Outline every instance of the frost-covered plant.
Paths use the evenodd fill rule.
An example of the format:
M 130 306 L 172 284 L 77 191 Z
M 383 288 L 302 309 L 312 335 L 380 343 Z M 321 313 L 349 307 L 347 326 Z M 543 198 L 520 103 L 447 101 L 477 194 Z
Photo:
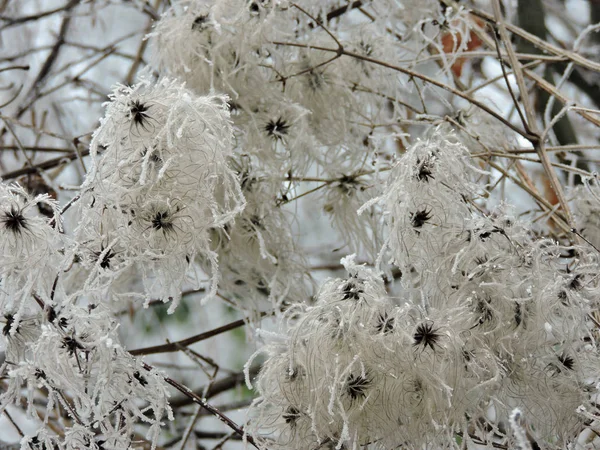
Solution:
M 381 210 L 371 204 L 363 212 L 360 216 L 356 213 L 366 202 L 371 199 L 373 188 L 379 181 L 377 175 L 369 172 L 345 174 L 338 170 L 333 173 L 327 172 L 330 178 L 334 180 L 326 187 L 324 209 L 331 218 L 333 226 L 343 234 L 350 251 L 358 251 L 373 257 L 378 254 L 382 244 L 383 234 L 381 215 Z
M 0 408 L 20 436 L 22 449 L 113 449 L 204 446 L 204 439 L 220 438 L 215 448 L 229 448 L 231 436 L 239 435 L 241 446 L 280 450 L 438 448 L 588 449 L 598 444 L 599 331 L 600 198 L 594 173 L 595 161 L 582 146 L 597 143 L 599 123 L 589 103 L 598 101 L 593 84 L 595 46 L 581 47 L 598 27 L 573 23 L 547 41 L 543 31 L 524 23 L 522 8 L 537 1 L 465 2 L 426 0 L 171 0 L 167 2 L 71 1 L 36 15 L 27 1 L 0 4 L 0 37 L 21 52 L 0 58 L 2 75 L 15 96 L 2 104 L 0 168 L 9 170 L 0 185 Z M 210 397 L 239 383 L 241 373 L 218 379 L 220 359 L 188 346 L 238 327 L 246 323 L 249 345 L 212 343 L 204 347 L 236 357 L 253 344 L 259 348 L 247 366 L 247 384 L 256 390 L 247 417 L 212 406 Z M 150 22 L 136 54 L 126 49 L 133 32 L 104 47 L 80 34 L 135 8 Z M 166 369 L 184 372 L 178 356 L 191 358 L 209 378 L 197 393 L 142 361 L 138 355 L 178 351 Z M 215 312 L 206 300 L 217 297 L 244 317 L 174 342 Z M 61 25 L 45 61 L 28 60 L 47 48 L 26 49 L 33 26 L 60 18 Z M 99 67 L 111 57 L 133 64 L 111 91 Z M 161 332 L 158 345 L 126 351 L 140 327 Z M 202 407 L 233 432 L 205 432 Z M 31 86 L 13 74 L 36 68 L 41 64 Z M 550 2 L 554 22 L 566 9 L 562 2 Z M 575 173 L 583 186 L 563 192 L 564 179 L 575 182 Z M 73 109 L 85 99 L 92 121 Z M 39 162 L 40 153 L 59 151 L 62 157 Z M 183 395 L 169 404 L 168 385 Z M 276 330 L 258 321 L 273 314 Z M 70 54 L 98 54 L 90 63 Z M 24 26 L 24 37 L 9 33 Z M 192 370 L 188 382 L 201 378 Z M 159 433 L 169 419 L 169 433 Z M 10 415 L 18 407 L 27 414 Z
M 72 424 L 66 428 L 63 439 L 49 438 L 52 443 L 51 448 L 67 449 L 84 448 L 96 449 L 105 448 L 130 448 L 134 424 L 139 421 L 149 423 L 148 438 L 156 443 L 163 416 L 172 417 L 167 401 L 168 393 L 159 374 L 146 371 L 120 344 L 116 331 L 117 325 L 104 308 L 96 305 L 91 305 L 87 308 L 65 305 L 58 307 L 47 306 L 44 311 L 21 321 L 14 330 L 4 333 L 7 339 L 7 355 L 6 364 L 10 366 L 8 387 L 0 398 L 3 409 L 10 403 L 20 401 L 22 387 L 26 387 L 29 414 L 37 418 L 32 407 L 37 396 L 36 389 L 42 388 L 48 392 L 45 424 L 53 410 L 64 407 L 72 418 Z M 42 426 L 37 435 L 23 438 L 23 445 L 43 445 L 45 432 Z M 99 434 L 104 437 L 100 441 L 94 437 Z M 5 331 L 12 325 L 6 321 Z M 18 354 L 19 360 L 11 359 Z
M 252 423 L 257 431 L 274 431 L 279 434 L 277 442 L 266 439 L 263 446 L 295 449 L 310 448 L 326 441 L 345 443 L 366 443 L 391 425 L 389 421 L 370 419 L 368 411 L 373 411 L 377 416 L 385 410 L 385 402 L 397 400 L 389 397 L 390 392 L 375 385 L 384 379 L 378 366 L 383 362 L 388 349 L 374 350 L 395 327 L 393 306 L 386 293 L 382 280 L 374 272 L 355 264 L 351 257 L 343 261 L 349 273 L 349 278 L 331 280 L 322 287 L 314 305 L 299 304 L 287 309 L 283 322 L 293 321 L 293 325 L 282 330 L 283 335 L 270 337 L 271 343 L 263 350 L 268 356 L 257 382 L 257 387 L 262 396 L 255 402 Z M 402 346 L 398 340 L 394 348 Z
M 390 250 L 391 259 L 402 271 L 408 271 L 413 267 L 419 274 L 430 268 L 438 261 L 445 260 L 456 252 L 465 238 L 465 220 L 470 220 L 472 213 L 468 203 L 478 190 L 477 184 L 469 178 L 471 174 L 479 171 L 471 164 L 469 152 L 463 145 L 442 129 L 436 129 L 431 136 L 415 144 L 398 162 L 393 168 L 383 195 L 370 201 L 368 205 L 378 202 L 383 206 L 389 232 L 386 245 Z
M 0 182 L 0 312 L 11 317 L 11 323 L 5 331 L 13 333 L 20 321 L 34 292 L 46 299 L 50 298 L 55 268 L 60 265 L 62 259 L 58 252 L 63 244 L 63 237 L 60 233 L 61 222 L 57 204 L 46 193 L 33 197 L 20 186 Z M 54 226 L 48 224 L 48 218 L 41 215 L 37 208 L 41 206 L 46 206 L 52 214 Z
M 583 237 L 589 241 L 589 243 L 597 248 L 600 248 L 600 213 L 599 209 L 600 203 L 600 191 L 597 182 L 597 176 L 584 179 L 585 187 L 581 187 L 574 189 L 572 193 L 573 203 L 573 209 L 577 222 L 577 231 L 581 233 Z
M 104 307 L 90 302 L 87 308 L 74 305 L 73 298 L 65 297 L 65 285 L 59 281 L 62 271 L 69 271 L 69 258 L 65 256 L 65 248 L 72 243 L 61 234 L 62 226 L 57 204 L 46 194 L 33 197 L 20 186 L 0 183 L 2 250 L 0 284 L 4 355 L 0 371 L 6 375 L 6 385 L 0 398 L 0 410 L 4 411 L 10 404 L 17 403 L 25 396 L 28 416 L 39 419 L 33 404 L 38 398 L 37 389 L 43 389 L 47 392 L 46 417 L 36 435 L 23 437 L 22 448 L 47 448 L 70 449 L 93 448 L 129 448 L 134 426 L 139 420 L 150 424 L 149 438 L 156 443 L 163 416 L 171 413 L 167 401 L 168 394 L 159 375 L 147 372 L 120 344 L 116 330 L 118 326 Z M 45 428 L 49 415 L 60 409 L 68 410 L 73 423 L 64 428 L 64 437 L 50 436 Z M 52 211 L 51 220 L 37 208 L 44 207 L 43 212 Z M 94 437 L 100 433 L 105 438 L 99 443 Z
M 437 130 L 432 137 L 413 146 L 396 164 L 386 195 L 378 198 L 386 212 L 390 238 L 384 250 L 403 271 L 399 296 L 389 296 L 377 274 L 347 259 L 342 261 L 351 276 L 324 283 L 314 305 L 301 304 L 288 309 L 281 321 L 281 335 L 265 334 L 267 359 L 256 383 L 261 397 L 253 403 L 251 420 L 258 435 L 267 432 L 263 448 L 313 448 L 328 442 L 337 448 L 393 448 L 400 443 L 408 448 L 444 447 L 458 435 L 473 444 L 485 441 L 490 429 L 502 438 L 510 412 L 517 407 L 525 412 L 538 445 L 560 448 L 583 431 L 585 420 L 576 409 L 591 402 L 599 361 L 595 347 L 584 343 L 595 327 L 588 317 L 597 306 L 598 290 L 589 269 L 597 263 L 599 257 L 585 248 L 567 248 L 547 239 L 536 238 L 526 224 L 520 222 L 502 207 L 487 215 L 475 209 L 470 169 L 465 148 L 452 137 Z M 563 255 L 571 249 L 580 255 L 577 261 L 566 263 Z
M 237 179 L 227 162 L 232 153 L 232 131 L 226 106 L 227 98 L 222 96 L 196 96 L 177 80 L 165 79 L 154 82 L 144 79 L 131 88 L 117 86 L 107 106 L 107 112 L 91 143 L 91 151 L 94 164 L 83 186 L 82 219 L 76 233 L 87 247 L 93 248 L 98 257 L 91 260 L 91 273 L 86 283 L 86 289 L 102 289 L 96 283 L 104 281 L 108 286 L 128 266 L 133 265 L 142 276 L 144 283 L 144 297 L 148 302 L 151 297 L 173 302 L 172 309 L 177 305 L 183 284 L 189 273 L 198 288 L 200 282 L 194 268 L 196 256 L 200 253 L 211 262 L 212 280 L 211 294 L 215 293 L 218 274 L 216 254 L 210 249 L 210 230 L 226 225 L 243 209 L 245 201 Z M 123 264 L 111 264 L 111 259 L 118 254 Z
M 269 300 L 268 307 L 286 302 L 302 302 L 308 289 L 305 263 L 293 240 L 289 217 L 274 201 L 271 196 L 272 188 L 269 183 L 261 182 L 262 174 L 250 172 L 245 163 L 238 169 L 241 184 L 246 200 L 246 207 L 234 223 L 221 229 L 213 230 L 212 244 L 219 260 L 220 276 L 219 287 L 221 291 L 229 294 L 239 307 L 250 312 L 259 310 L 265 298 Z

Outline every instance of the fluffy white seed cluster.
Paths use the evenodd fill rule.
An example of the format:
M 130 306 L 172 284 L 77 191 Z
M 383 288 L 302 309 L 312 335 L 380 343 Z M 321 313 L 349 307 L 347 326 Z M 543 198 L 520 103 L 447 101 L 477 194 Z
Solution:
M 46 400 L 46 416 L 51 415 L 55 408 L 65 408 L 72 419 L 72 424 L 66 427 L 63 437 L 46 435 L 43 426 L 37 434 L 25 437 L 22 442 L 24 448 L 46 448 L 72 449 L 130 448 L 135 423 L 148 423 L 148 439 L 156 444 L 164 415 L 172 416 L 167 402 L 168 393 L 160 375 L 147 370 L 120 346 L 115 323 L 104 307 L 93 305 L 86 308 L 64 304 L 60 306 L 46 306 L 42 312 L 23 319 L 13 328 L 13 317 L 5 316 L 6 362 L 9 368 L 7 388 L 0 397 L 2 408 L 21 399 L 24 387 L 27 394 L 28 414 L 38 420 L 34 405 L 42 388 L 48 395 Z
M 209 244 L 211 229 L 221 228 L 228 223 L 243 209 L 245 202 L 236 175 L 228 166 L 228 158 L 232 153 L 232 131 L 227 108 L 227 98 L 223 96 L 196 96 L 177 80 L 163 79 L 155 82 L 144 79 L 131 88 L 118 86 L 113 93 L 106 114 L 94 136 L 91 147 L 94 164 L 83 186 L 85 199 L 81 201 L 83 218 L 77 232 L 83 247 L 74 249 L 88 255 L 82 258 L 90 273 L 86 286 L 87 290 L 101 290 L 114 285 L 114 279 L 134 268 L 143 278 L 145 299 L 173 300 L 172 308 L 176 307 L 184 281 L 193 281 L 197 287 L 201 281 L 194 266 L 198 253 L 209 260 L 212 276 L 211 293 L 215 293 L 218 276 L 217 259 Z
M 378 199 L 386 214 L 390 237 L 384 251 L 403 272 L 399 294 L 390 297 L 376 273 L 344 260 L 350 278 L 325 283 L 314 305 L 289 308 L 282 323 L 281 335 L 267 336 L 266 360 L 256 385 L 261 396 L 253 405 L 251 419 L 258 436 L 264 435 L 263 448 L 313 448 L 326 443 L 336 448 L 394 449 L 400 443 L 407 448 L 444 447 L 460 436 L 462 441 L 473 445 L 495 439 L 499 443 L 511 442 L 507 421 L 513 408 L 521 408 L 532 431 L 531 439 L 546 448 L 560 448 L 580 433 L 587 419 L 577 413 L 578 406 L 590 404 L 599 365 L 592 323 L 588 315 L 597 305 L 598 290 L 593 278 L 598 256 L 587 248 L 565 248 L 548 239 L 536 239 L 530 228 L 512 216 L 506 206 L 486 214 L 478 208 L 470 179 L 479 172 L 468 165 L 466 151 L 453 136 L 438 130 L 428 139 L 415 144 L 398 162 L 385 195 Z M 572 250 L 579 256 L 574 261 L 565 259 Z
M 229 294 L 229 298 L 236 302 L 238 307 L 251 313 L 266 308 L 292 302 L 301 302 L 306 298 L 309 285 L 305 264 L 292 236 L 290 226 L 291 216 L 277 205 L 271 196 L 272 186 L 261 175 L 246 171 L 249 168 L 240 168 L 241 185 L 246 199 L 246 207 L 233 224 L 213 233 L 212 245 L 219 258 L 220 279 L 219 288 Z
M 334 226 L 351 250 L 374 256 L 379 245 L 380 219 L 359 226 L 355 211 L 371 195 L 349 187 L 354 184 L 373 187 L 366 178 L 377 158 L 375 154 L 377 138 L 388 135 L 385 130 L 374 125 L 399 118 L 387 99 L 379 93 L 390 89 L 395 92 L 405 91 L 403 77 L 354 58 L 337 58 L 330 52 L 314 50 L 314 46 L 333 47 L 336 42 L 314 23 L 314 18 L 326 15 L 332 7 L 324 2 L 306 1 L 299 4 L 275 0 L 262 1 L 230 0 L 224 1 L 173 1 L 173 6 L 155 26 L 153 34 L 153 64 L 165 72 L 185 80 L 188 86 L 200 95 L 215 89 L 228 95 L 234 129 L 235 161 L 266 182 L 263 196 L 271 205 L 279 198 L 282 204 L 305 189 L 307 179 L 323 179 L 327 182 L 319 206 L 327 211 Z M 342 40 L 345 47 L 365 57 L 401 58 L 403 54 L 390 34 L 364 20 L 357 20 L 350 30 L 332 21 L 329 26 Z M 291 228 L 288 224 L 277 240 L 287 239 Z M 279 45 L 274 42 L 297 42 L 300 46 Z M 288 184 L 280 178 L 288 176 Z M 332 207 L 332 200 L 340 203 Z
M 155 445 L 165 416 L 171 417 L 164 383 L 159 374 L 149 372 L 120 346 L 116 323 L 105 308 L 99 305 L 102 299 L 89 292 L 68 296 L 66 291 L 77 287 L 64 282 L 63 275 L 73 269 L 74 263 L 68 251 L 74 244 L 63 232 L 60 214 L 56 202 L 47 195 L 33 196 L 20 186 L 0 183 L 0 346 L 3 352 L 0 367 L 5 383 L 0 399 L 0 413 L 12 404 L 24 402 L 27 406 L 27 415 L 35 421 L 42 420 L 36 433 L 24 437 L 21 444 L 23 449 L 38 448 L 73 449 L 130 448 L 135 425 L 140 422 L 148 424 L 148 439 Z M 64 424 L 64 434 L 49 433 L 46 424 L 61 409 L 73 420 Z M 46 402 L 46 417 L 39 417 L 39 402 Z M 87 307 L 77 305 L 77 301 L 89 303 Z
M 262 396 L 254 404 L 251 422 L 255 428 L 270 436 L 263 443 L 264 447 L 287 449 L 313 448 L 322 443 L 368 443 L 370 437 L 378 434 L 392 423 L 396 426 L 395 419 L 390 422 L 385 419 L 386 410 L 397 397 L 390 397 L 395 389 L 392 385 L 382 386 L 383 372 L 381 366 L 387 355 L 401 348 L 401 340 L 389 339 L 389 344 L 374 351 L 395 328 L 394 307 L 387 295 L 381 278 L 371 271 L 355 264 L 352 257 L 343 261 L 349 273 L 348 279 L 331 280 L 322 287 L 313 306 L 297 305 L 287 310 L 285 317 L 291 324 L 283 329 L 281 335 L 270 338 L 270 343 L 262 350 L 269 357 L 264 364 L 256 386 Z M 272 432 L 279 434 L 276 443 L 270 440 Z
M 92 164 L 73 207 L 78 226 L 63 233 L 58 206 L 47 196 L 32 196 L 18 186 L 0 184 L 0 327 L 5 359 L 0 369 L 7 388 L 0 396 L 0 412 L 26 395 L 30 415 L 47 392 L 47 413 L 40 430 L 22 439 L 22 448 L 95 449 L 131 449 L 140 423 L 148 426 L 148 439 L 156 446 L 163 419 L 172 419 L 163 379 L 122 349 L 107 300 L 138 298 L 171 301 L 170 313 L 177 306 L 183 288 L 209 285 L 208 296 L 219 293 L 251 317 L 267 305 L 281 311 L 279 333 L 260 332 L 266 359 L 255 386 L 261 396 L 252 404 L 247 429 L 261 449 L 412 449 L 486 446 L 561 449 L 597 418 L 598 338 L 599 193 L 593 182 L 574 201 L 579 232 L 592 246 L 570 247 L 537 237 L 531 226 L 518 220 L 506 204 L 490 211 L 478 178 L 489 175 L 472 163 L 468 147 L 502 148 L 507 142 L 506 128 L 484 111 L 467 111 L 451 118 L 463 131 L 455 135 L 445 126 L 433 128 L 412 146 L 407 145 L 412 123 L 439 123 L 440 117 L 427 113 L 452 104 L 440 92 L 403 72 L 415 70 L 435 53 L 444 73 L 454 76 L 475 22 L 465 9 L 443 8 L 437 0 L 381 0 L 377 2 L 330 2 L 319 0 L 174 0 L 152 32 L 153 66 L 163 77 L 142 76 L 136 86 L 116 86 L 91 144 Z M 341 260 L 349 276 L 325 282 L 314 297 L 306 262 L 293 237 L 294 214 L 286 205 L 308 194 L 324 210 L 354 256 Z M 68 411 L 62 434 L 50 433 L 46 427 L 55 411 Z M 366 257 L 375 262 L 372 268 L 354 262 Z M 51 221 L 36 213 L 42 207 Z
M 58 251 L 64 244 L 64 237 L 60 234 L 61 226 L 57 203 L 46 194 L 33 196 L 19 185 L 0 182 L 0 313 L 9 314 L 15 319 L 14 326 L 16 327 L 22 315 L 27 312 L 32 292 L 37 292 L 39 296 L 48 299 L 51 293 L 56 268 L 61 266 L 62 259 Z M 52 218 L 54 226 L 49 225 L 48 218 L 39 213 L 42 207 Z
M 384 195 L 371 201 L 368 205 L 379 203 L 383 208 L 389 231 L 386 246 L 390 251 L 390 261 L 394 263 L 404 272 L 409 272 L 412 268 L 421 273 L 434 265 L 437 261 L 444 260 L 456 253 L 464 241 L 467 232 L 465 222 L 473 218 L 473 209 L 468 203 L 477 192 L 478 186 L 470 180 L 470 176 L 479 172 L 470 162 L 471 157 L 467 149 L 456 139 L 446 131 L 439 128 L 434 130 L 429 137 L 419 141 L 410 149 L 394 167 L 388 179 Z

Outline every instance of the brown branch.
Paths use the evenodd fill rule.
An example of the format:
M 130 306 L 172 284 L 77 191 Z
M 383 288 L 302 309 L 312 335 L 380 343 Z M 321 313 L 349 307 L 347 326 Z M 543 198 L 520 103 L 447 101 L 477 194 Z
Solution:
M 26 104 L 20 107 L 15 114 L 15 118 L 19 119 L 35 101 L 37 96 L 41 89 L 43 81 L 46 78 L 57 59 L 61 48 L 65 42 L 66 35 L 71 22 L 71 16 L 67 13 L 76 6 L 77 6 L 80 0 L 70 0 L 68 4 L 62 9 L 66 14 L 61 23 L 57 39 L 50 52 L 43 64 L 25 97 L 26 101 Z M 6 132 L 6 127 L 0 131 L 0 139 Z
M 205 397 L 208 399 L 217 396 L 217 395 L 239 386 L 245 385 L 245 377 L 244 373 L 236 373 L 212 383 L 208 388 L 202 386 L 195 391 L 201 395 L 206 391 Z M 193 403 L 188 396 L 184 396 L 175 398 L 169 402 L 172 408 L 177 408 L 182 407 Z M 260 372 L 260 366 L 256 365 L 251 367 L 249 370 L 250 377 L 254 377 Z
M 5 67 L 0 69 L 0 73 L 5 71 L 16 70 L 23 70 L 27 71 L 31 68 L 30 67 L 29 65 L 15 65 L 17 66 L 13 66 Z
M 147 39 L 143 39 L 140 43 L 132 64 L 128 73 L 125 80 L 125 84 L 131 85 L 142 61 L 143 61 L 143 56 L 146 50 L 149 41 Z M 152 30 L 153 21 L 158 20 L 151 15 L 150 14 L 150 19 L 147 24 L 145 30 L 145 34 L 147 34 Z M 156 3 L 157 4 L 161 1 L 159 0 Z
M 242 319 L 240 319 L 230 323 L 203 333 L 198 334 L 182 340 L 165 344 L 138 349 L 130 350 L 129 353 L 133 355 L 145 355 L 161 353 L 175 352 L 181 350 L 182 347 L 186 347 L 200 341 L 208 339 L 215 336 L 245 325 L 247 323 Z M 260 315 L 261 318 L 272 313 L 265 312 L 261 312 Z
M 363 5 L 363 1 L 355 1 L 334 9 L 327 13 L 326 18 L 326 23 L 334 19 L 343 15 L 349 11 L 353 9 L 360 9 Z M 314 19 L 313 18 L 314 22 L 308 24 L 309 28 L 313 29 L 321 25 L 322 21 L 321 19 Z
M 551 53 L 555 55 L 563 57 L 579 65 L 595 72 L 600 72 L 600 64 L 586 58 L 578 54 L 556 46 L 548 42 L 541 39 L 517 26 L 507 23 L 505 25 L 507 30 L 530 42 L 535 46 L 545 52 Z M 474 15 L 492 24 L 497 25 L 497 21 L 489 14 L 477 9 L 470 9 L 470 12 Z M 449 6 L 457 7 L 459 5 L 453 0 L 440 0 L 445 4 Z
M 22 146 L 23 149 L 38 152 L 45 152 L 68 153 L 72 153 L 74 149 L 64 148 L 49 147 L 39 146 Z M 0 146 L 0 151 L 11 151 L 18 150 L 19 146 L 5 145 Z
M 553 85 L 547 81 L 541 76 L 536 73 L 521 66 L 523 74 L 532 80 L 541 88 L 551 95 L 557 98 L 562 104 L 571 104 L 572 102 Z M 600 128 L 600 120 L 595 117 L 584 110 L 575 110 L 576 113 L 591 123 Z M 488 35 L 480 30 L 476 30 L 478 36 L 488 47 L 493 48 L 494 46 L 493 42 Z M 511 29 L 515 26 L 509 26 L 509 24 L 505 24 L 507 29 Z M 505 62 L 507 58 L 505 54 L 501 54 L 503 59 Z M 452 0 L 440 0 L 446 3 Z M 470 92 L 474 92 L 473 88 Z
M 501 8 L 498 0 L 494 0 L 493 3 L 495 19 L 493 23 L 495 28 L 499 33 L 508 57 L 500 56 L 501 62 L 509 62 L 513 70 L 516 79 L 527 120 L 525 127 L 528 136 L 524 136 L 530 141 L 537 152 L 552 187 L 565 214 L 565 220 L 570 228 L 572 228 L 572 218 L 568 204 L 561 185 L 545 150 L 545 142 L 541 138 L 541 134 L 537 124 L 537 119 L 524 79 L 524 73 L 530 74 L 534 76 L 533 72 L 524 70 L 520 62 L 517 58 L 507 33 L 509 25 L 504 20 L 501 14 Z M 493 45 L 490 39 L 482 33 L 481 36 L 486 44 L 492 47 Z M 539 85 L 548 83 L 540 77 L 535 75 L 537 81 Z
M 536 137 L 516 126 L 489 107 L 485 103 L 474 98 L 450 86 L 418 72 L 373 58 L 363 55 L 348 51 L 342 48 L 331 48 L 291 42 L 286 42 L 276 41 L 272 43 L 277 45 L 297 47 L 323 51 L 341 54 L 388 68 L 433 85 L 438 87 L 466 100 L 501 122 L 509 128 L 520 135 L 529 140 L 531 139 L 535 140 Z
M 59 157 L 51 159 L 35 165 L 21 168 L 1 175 L 4 180 L 17 178 L 23 175 L 37 173 L 41 171 L 50 169 L 61 165 L 69 163 L 78 158 L 77 152 L 72 152 L 72 153 Z M 80 152 L 82 157 L 89 155 L 89 148 Z
M 6 417 L 16 430 L 20 437 L 24 437 L 24 433 L 15 421 L 11 416 L 7 410 L 5 409 L 3 412 Z
M 222 413 L 215 407 L 209 404 L 206 399 L 201 397 L 189 388 L 167 376 L 160 375 L 166 383 L 172 386 L 193 402 L 199 405 L 234 431 L 234 432 L 256 448 L 258 448 L 252 436 L 246 435 L 241 427 L 228 417 Z M 144 368 L 149 371 L 153 370 L 153 367 L 146 363 L 142 362 Z
M 71 3 L 67 3 L 67 4 L 61 7 L 46 11 L 40 13 L 27 16 L 18 17 L 14 18 L 4 16 L 0 16 L 0 20 L 8 22 L 0 28 L 1 31 L 10 27 L 36 20 L 61 12 L 69 10 L 72 6 L 70 7 Z
M 363 2 L 361 1 L 355 1 L 353 2 L 338 8 L 331 11 L 327 14 L 326 18 L 328 22 L 333 19 L 338 17 L 353 9 L 361 8 L 363 6 Z
M 49 73 L 58 56 L 61 47 L 65 42 L 66 34 L 71 21 L 71 16 L 67 14 L 67 15 L 63 20 L 60 27 L 57 39 L 50 53 L 42 66 L 30 89 L 28 96 L 33 94 L 35 92 L 39 91 L 40 84 L 46 77 Z M 78 4 L 80 0 L 72 0 L 63 8 L 65 12 L 67 12 Z M 19 117 L 20 113 L 16 116 Z
M 522 110 L 518 103 L 517 98 L 508 79 L 505 63 L 502 57 L 499 43 L 495 32 L 493 35 L 496 46 L 497 55 L 505 82 L 506 85 L 514 105 L 521 120 L 522 124 L 526 127 L 527 125 L 527 121 L 525 118 Z

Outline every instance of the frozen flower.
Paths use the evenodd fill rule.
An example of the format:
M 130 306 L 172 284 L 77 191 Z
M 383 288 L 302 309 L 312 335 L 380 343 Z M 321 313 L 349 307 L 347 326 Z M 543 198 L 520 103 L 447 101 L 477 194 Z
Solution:
M 186 81 L 197 93 L 202 94 L 214 89 L 227 93 L 235 100 L 239 97 L 243 98 L 250 94 L 259 86 L 266 91 L 270 90 L 268 79 L 269 71 L 259 67 L 268 61 L 269 56 L 267 52 L 262 51 L 262 45 L 267 42 L 274 29 L 280 29 L 292 23 L 289 17 L 284 21 L 277 1 L 250 2 L 246 0 L 227 0 L 218 2 L 210 1 L 177 1 L 156 24 L 152 35 L 152 63 L 157 68 Z
M 577 231 L 583 235 L 593 245 L 597 248 L 600 248 L 600 192 L 597 182 L 597 177 L 584 180 L 585 186 L 574 189 L 572 194 L 573 212 L 577 221 Z
M 239 107 L 240 111 L 235 121 L 235 125 L 240 130 L 236 133 L 239 146 L 244 149 L 245 154 L 251 155 L 264 166 L 277 173 L 288 173 L 301 174 L 305 173 L 318 152 L 314 149 L 317 144 L 312 135 L 312 131 L 309 125 L 309 111 L 285 98 L 278 95 L 272 95 L 266 100 L 259 97 L 245 100 L 249 103 Z
M 256 383 L 260 396 L 250 408 L 256 436 L 268 448 L 305 448 L 329 441 L 336 448 L 368 445 L 386 450 L 401 442 L 408 448 L 439 447 L 468 428 L 478 440 L 487 441 L 485 428 L 499 428 L 516 406 L 522 409 L 535 433 L 535 440 L 559 446 L 573 439 L 585 426 L 575 408 L 594 400 L 587 392 L 599 362 L 597 351 L 585 344 L 595 325 L 588 315 L 596 303 L 597 290 L 591 270 L 599 256 L 581 248 L 569 248 L 580 256 L 566 266 L 562 256 L 570 250 L 551 240 L 536 238 L 528 225 L 518 220 L 505 205 L 487 214 L 475 207 L 477 191 L 468 177 L 479 170 L 470 165 L 465 147 L 438 131 L 429 140 L 416 144 L 397 162 L 389 187 L 377 201 L 386 211 L 390 235 L 388 245 L 394 263 L 403 271 L 398 299 L 389 298 L 377 273 L 355 264 L 351 258 L 343 260 L 350 277 L 325 282 L 313 305 L 292 304 L 281 321 L 281 335 L 264 334 L 268 344 L 261 350 L 268 356 Z

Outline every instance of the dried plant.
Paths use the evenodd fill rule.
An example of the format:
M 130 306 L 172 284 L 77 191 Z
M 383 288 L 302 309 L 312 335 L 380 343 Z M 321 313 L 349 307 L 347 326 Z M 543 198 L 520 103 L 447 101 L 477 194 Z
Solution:
M 267 450 L 477 448 L 598 449 L 600 340 L 600 195 L 594 151 L 600 149 L 599 3 L 595 1 L 313 0 L 94 0 L 0 1 L 0 318 L 1 334 L 0 447 L 25 449 L 256 448 Z M 243 343 L 225 332 L 245 326 Z M 212 402 L 221 393 L 228 395 L 225 403 Z M 243 381 L 251 391 L 239 394 Z M 218 335 L 215 345 L 202 342 Z

